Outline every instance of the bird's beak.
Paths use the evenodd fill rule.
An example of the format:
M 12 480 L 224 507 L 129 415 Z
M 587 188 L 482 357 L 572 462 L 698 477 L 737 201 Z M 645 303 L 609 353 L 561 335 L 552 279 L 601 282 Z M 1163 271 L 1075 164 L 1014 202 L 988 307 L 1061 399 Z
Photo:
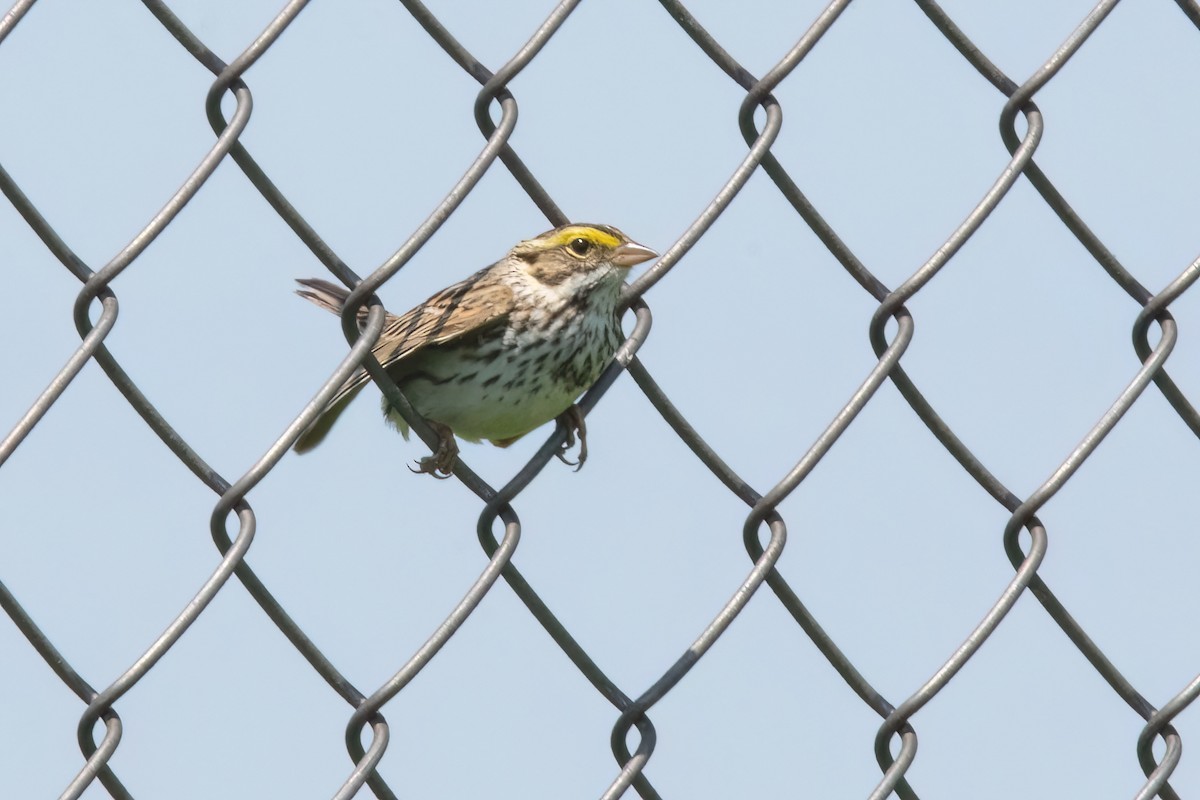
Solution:
M 629 268 L 658 256 L 657 252 L 638 243 L 630 241 L 618 246 L 612 258 L 612 263 L 618 267 Z

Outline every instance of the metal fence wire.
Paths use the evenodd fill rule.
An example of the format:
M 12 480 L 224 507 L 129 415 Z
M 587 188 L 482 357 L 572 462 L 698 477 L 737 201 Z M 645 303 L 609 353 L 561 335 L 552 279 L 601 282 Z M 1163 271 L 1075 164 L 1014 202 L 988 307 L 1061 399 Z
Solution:
M 246 560 L 257 526 L 250 497 L 349 374 L 364 362 L 381 391 L 398 408 L 408 407 L 398 389 L 367 355 L 382 330 L 383 306 L 375 293 L 411 260 L 499 162 L 553 226 L 569 220 L 540 181 L 536 161 L 513 148 L 518 99 L 508 86 L 524 70 L 536 70 L 538 53 L 555 37 L 581 0 L 560 1 L 514 56 L 494 71 L 483 65 L 419 0 L 400 1 L 438 47 L 481 86 L 473 112 L 485 144 L 474 161 L 394 255 L 363 278 L 353 272 L 265 172 L 242 140 L 251 117 L 251 87 L 242 75 L 275 46 L 308 3 L 289 1 L 248 48 L 226 63 L 160 0 L 143 0 L 145 7 L 184 50 L 214 76 L 204 107 L 216 139 L 180 188 L 125 247 L 98 269 L 85 263 L 9 172 L 0 167 L 0 189 L 43 244 L 82 285 L 72 310 L 81 343 L 0 444 L 2 466 L 65 396 L 88 362 L 96 363 L 140 418 L 198 480 L 218 496 L 209 524 L 221 560 L 167 627 L 115 681 L 95 687 L 62 646 L 2 583 L 0 605 L 50 670 L 86 705 L 76 731 L 83 762 L 75 776 L 64 776 L 62 798 L 105 792 L 116 799 L 135 796 L 121 775 L 122 703 L 223 593 L 246 591 L 312 669 L 349 707 L 345 743 L 351 762 L 340 787 L 314 787 L 312 796 L 395 798 L 406 794 L 404 778 L 380 764 L 390 744 L 386 707 L 422 672 L 437 671 L 436 656 L 490 593 L 512 591 L 590 685 L 613 708 L 611 784 L 595 788 L 602 798 L 662 796 L 654 781 L 655 728 L 652 711 L 705 657 L 755 597 L 776 600 L 854 694 L 881 719 L 873 746 L 880 773 L 869 798 L 918 798 L 922 788 L 914 777 L 921 710 L 941 693 L 998 630 L 1023 595 L 1035 600 L 1115 695 L 1145 721 L 1139 736 L 1128 744 L 1145 776 L 1136 798 L 1179 798 L 1181 787 L 1170 783 L 1183 749 L 1174 721 L 1200 693 L 1198 676 L 1156 708 L 1074 618 L 1040 574 L 1049 537 L 1038 513 L 1076 474 L 1110 432 L 1142 398 L 1163 397 L 1193 436 L 1200 436 L 1200 415 L 1165 367 L 1179 335 L 1170 307 L 1200 276 L 1200 260 L 1193 261 L 1162 289 L 1146 288 L 1091 229 L 1034 161 L 1045 123 L 1034 99 L 1105 23 L 1118 0 L 1099 2 L 1042 65 L 1024 79 L 1004 74 L 933 0 L 914 0 L 933 27 L 996 92 L 1001 137 L 1009 157 L 986 192 L 928 260 L 895 287 L 886 286 L 852 251 L 771 151 L 781 128 L 782 108 L 772 93 L 841 21 L 851 0 L 831 1 L 783 57 L 761 77 L 749 73 L 678 0 L 658 1 L 691 42 L 744 93 L 737 119 L 746 145 L 744 156 L 695 220 L 624 291 L 626 339 L 602 378 L 580 401 L 590 413 L 624 372 L 700 463 L 746 508 L 742 537 L 750 560 L 741 583 L 675 662 L 644 687 L 619 686 L 602 667 L 604 657 L 585 648 L 514 565 L 522 528 L 517 511 L 521 494 L 542 472 L 567 436 L 559 427 L 506 485 L 493 487 L 471 469 L 468 450 L 453 473 L 482 503 L 477 532 L 487 565 L 425 643 L 383 683 L 358 688 L 298 623 Z M 112 286 L 200 193 L 221 165 L 231 162 L 336 280 L 354 288 L 347 308 L 370 308 L 361 337 L 348 325 L 349 353 L 282 435 L 240 476 L 224 477 L 201 456 L 105 345 L 118 320 L 118 295 Z M 650 333 L 651 315 L 644 294 L 670 273 L 728 209 L 754 174 L 762 172 L 875 305 L 868 329 L 877 362 L 792 469 L 766 491 L 755 490 L 715 451 L 666 394 L 636 354 Z M 1024 495 L 1006 486 L 955 431 L 901 364 L 915 332 L 909 304 L 978 232 L 1004 198 L 1022 184 L 1031 187 L 1116 285 L 1138 305 L 1131 332 L 1136 356 L 1126 385 L 1095 424 L 1042 484 Z M 1006 511 L 1002 542 L 1013 572 L 983 617 L 938 669 L 906 697 L 885 697 L 801 600 L 801 589 L 777 568 L 789 532 L 778 506 L 797 489 L 889 382 L 966 475 Z M 1 46 L 38 3 L 18 0 L 0 22 Z M 1200 2 L 1177 0 L 1179 24 L 1200 27 Z M 436 435 L 418 418 L 405 414 L 427 445 L 436 446 Z M 634 221 L 612 220 L 639 238 Z M 20 562 L 0 566 L 10 581 Z M 428 478 L 400 476 L 414 487 Z M 1193 636 L 1185 624 L 1176 633 Z

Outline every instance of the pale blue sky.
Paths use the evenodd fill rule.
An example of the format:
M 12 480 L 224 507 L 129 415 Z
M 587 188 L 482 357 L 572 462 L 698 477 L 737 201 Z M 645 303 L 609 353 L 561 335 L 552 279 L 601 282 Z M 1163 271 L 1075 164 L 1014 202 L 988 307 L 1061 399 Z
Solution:
M 129 667 L 189 601 L 219 561 L 207 525 L 216 497 L 181 466 L 91 363 L 0 471 L 0 578 L 87 681 L 103 688 Z M 750 484 L 764 492 L 795 464 L 876 364 L 866 332 L 875 307 L 760 172 L 695 248 L 648 295 L 655 325 L 640 357 L 685 416 Z M 942 666 L 1013 576 L 1000 539 L 1009 514 L 977 487 L 887 383 L 781 510 L 790 535 L 779 569 L 858 669 L 894 704 L 904 700 Z M 917 334 L 902 363 L 936 409 L 999 479 L 1024 497 L 1052 473 L 1138 371 L 1129 333 L 1138 310 L 1022 179 L 968 244 L 911 303 Z M 578 475 L 554 461 L 515 503 L 524 528 L 515 563 L 589 654 L 628 695 L 641 694 L 688 648 L 751 569 L 740 538 L 747 509 L 691 456 L 626 375 L 589 416 L 590 460 Z M 267 450 L 336 366 L 346 349 L 337 321 L 292 295 L 292 278 L 323 274 L 319 263 L 228 161 L 158 239 L 113 283 L 121 313 L 107 344 L 164 416 L 226 478 L 237 479 Z M 484 146 L 471 114 L 478 86 L 432 42 L 398 2 L 313 2 L 247 75 L 255 110 L 242 140 L 293 204 L 346 262 L 364 276 L 389 257 L 431 211 Z M 858 0 L 776 92 L 785 122 L 774 151 L 825 218 L 880 280 L 897 287 L 944 242 L 1009 161 L 996 125 L 1005 99 L 973 71 L 912 2 Z M 287 456 L 249 496 L 259 527 L 247 560 L 325 654 L 365 693 L 385 682 L 438 625 L 487 563 L 473 532 L 481 503 L 456 481 L 436 482 L 404 468 L 426 451 L 383 426 L 373 398 L 358 403 L 317 452 Z M 108 262 L 163 205 L 214 141 L 202 107 L 211 78 L 138 3 L 40 2 L 0 47 L 0 161 L 70 246 L 94 269 Z M 712 199 L 746 153 L 736 120 L 743 91 L 714 66 L 655 2 L 586 0 L 511 87 L 521 108 L 512 144 L 571 218 L 613 224 L 663 252 Z M 125 732 L 112 764 L 136 798 L 331 797 L 353 768 L 341 740 L 350 709 L 297 654 L 234 579 L 165 658 L 117 704 Z M 1037 98 L 1047 129 L 1036 159 L 1099 237 L 1152 292 L 1166 286 L 1199 252 L 1200 34 L 1171 1 L 1127 0 Z M 1153 386 L 1041 514 L 1051 544 L 1040 574 L 1128 679 L 1159 706 L 1200 672 L 1196 440 Z M 502 582 L 433 662 L 385 710 L 392 736 L 381 770 L 400 797 L 598 797 L 619 772 L 607 742 L 617 711 L 595 692 Z M 871 747 L 880 719 L 854 696 L 765 586 L 702 661 L 651 713 L 659 739 L 646 773 L 665 798 L 866 797 L 880 778 Z M 1131 797 L 1143 783 L 1134 748 L 1142 725 L 1028 595 L 954 681 L 912 720 L 921 745 L 908 777 L 923 798 Z M 0 204 L 0 255 L 10 299 L 0 321 L 0 429 L 7 433 L 79 344 L 71 314 L 79 286 L 6 202 Z M 9 622 L 0 623 L 0 797 L 57 797 L 82 765 L 74 731 L 83 708 Z M 430 242 L 379 294 L 398 313 L 549 226 L 499 162 Z M 943 7 L 1009 77 L 1025 81 L 1089 12 L 1089 1 L 945 2 Z M 791 47 L 822 9 L 820 2 L 688 3 L 688 7 L 733 56 L 761 75 Z M 429 1 L 430 10 L 484 63 L 495 70 L 522 45 L 553 4 Z M 278 2 L 188 3 L 169 5 L 216 53 L 231 61 L 278 11 Z M 1181 333 L 1168 369 L 1194 403 L 1200 400 L 1200 294 L 1194 289 L 1171 305 Z M 466 445 L 463 457 L 490 482 L 503 484 L 543 442 L 549 427 L 506 450 Z M 1176 720 L 1186 751 L 1172 784 L 1186 797 L 1200 792 L 1195 711 Z

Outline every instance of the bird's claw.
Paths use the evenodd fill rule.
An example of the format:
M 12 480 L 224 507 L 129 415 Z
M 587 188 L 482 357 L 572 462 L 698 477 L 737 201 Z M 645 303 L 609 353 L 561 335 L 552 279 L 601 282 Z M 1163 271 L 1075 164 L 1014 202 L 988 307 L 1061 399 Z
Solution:
M 584 416 L 578 405 L 573 404 L 569 409 L 561 414 L 557 419 L 564 427 L 566 431 L 566 438 L 562 446 L 555 454 L 558 459 L 569 466 L 574 466 L 576 473 L 580 470 L 587 458 L 586 427 Z M 567 454 L 574 446 L 576 442 L 576 433 L 578 433 L 578 439 L 580 447 L 577 460 L 573 461 L 568 459 Z
M 448 479 L 453 473 L 453 468 L 459 452 L 458 446 L 451 429 L 442 424 L 427 420 L 431 428 L 438 434 L 439 442 L 437 449 L 433 454 L 417 460 L 415 468 L 410 465 L 409 469 L 413 472 L 419 474 L 429 474 L 440 480 Z

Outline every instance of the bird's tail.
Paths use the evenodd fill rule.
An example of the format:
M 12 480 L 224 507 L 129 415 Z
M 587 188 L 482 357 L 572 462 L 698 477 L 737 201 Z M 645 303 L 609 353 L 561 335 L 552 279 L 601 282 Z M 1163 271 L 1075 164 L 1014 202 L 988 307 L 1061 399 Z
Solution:
M 344 287 L 318 278 L 296 279 L 303 288 L 295 290 L 297 294 L 318 306 L 332 313 L 340 315 L 350 291 Z M 366 322 L 367 309 L 363 306 L 358 313 L 360 326 Z
M 299 438 L 293 447 L 297 453 L 305 453 L 317 446 L 325 437 L 337 419 L 365 384 L 363 371 L 359 370 L 349 378 L 347 382 L 334 397 L 333 401 Z M 346 288 L 320 279 L 296 279 L 303 288 L 296 290 L 297 294 L 318 306 L 340 316 L 349 292 Z M 365 307 L 358 312 L 359 325 L 365 324 L 367 311 Z
M 298 453 L 302 454 L 311 450 L 321 443 L 340 415 L 361 390 L 365 384 L 359 384 L 338 397 L 331 405 L 324 410 L 296 442 L 293 449 Z

